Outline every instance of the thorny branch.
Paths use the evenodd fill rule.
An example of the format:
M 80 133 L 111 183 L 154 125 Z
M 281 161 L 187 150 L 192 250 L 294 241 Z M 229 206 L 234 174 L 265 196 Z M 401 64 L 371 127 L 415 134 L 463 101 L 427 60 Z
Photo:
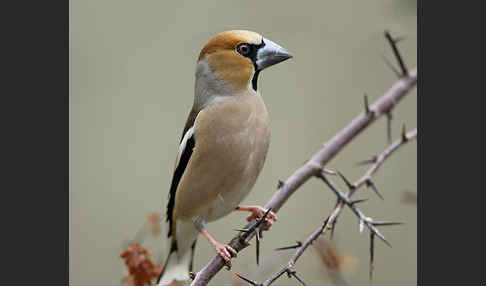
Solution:
M 406 143 L 410 140 L 416 139 L 417 134 L 417 130 L 416 128 L 406 134 L 404 128 L 402 134 L 401 139 L 396 141 L 378 156 L 373 156 L 372 162 L 373 164 L 361 178 L 353 184 L 354 189 L 358 189 L 360 187 L 364 184 L 372 187 L 377 194 L 379 194 L 373 182 L 371 177 L 380 167 L 387 158 L 392 154 L 402 145 Z
M 378 156 L 376 156 L 373 165 L 367 171 L 365 175 L 352 184 L 343 176 L 339 173 L 341 177 L 347 184 L 349 191 L 345 194 L 336 187 L 326 176 L 323 171 L 315 176 L 322 179 L 335 193 L 338 198 L 338 202 L 331 214 L 320 227 L 315 230 L 306 240 L 296 247 L 297 249 L 295 253 L 287 264 L 279 271 L 269 278 L 262 284 L 255 283 L 251 285 L 256 285 L 269 286 L 281 276 L 288 271 L 296 272 L 292 269 L 296 262 L 308 247 L 321 235 L 329 230 L 346 204 L 356 215 L 360 221 L 360 232 L 364 223 L 369 229 L 371 234 L 370 263 L 370 278 L 373 270 L 373 261 L 374 237 L 377 236 L 383 240 L 388 246 L 389 244 L 381 233 L 377 230 L 375 226 L 393 225 L 400 224 L 395 222 L 385 222 L 373 221 L 367 217 L 358 209 L 356 205 L 365 200 L 360 200 L 350 201 L 351 197 L 359 187 L 363 185 L 367 180 L 371 180 L 371 175 L 375 173 L 378 169 L 390 155 L 400 147 L 415 138 L 418 130 L 414 129 L 408 133 L 403 133 L 401 138 L 393 143 Z M 290 247 L 286 247 L 278 249 L 287 249 Z
M 264 207 L 271 210 L 276 213 L 296 190 L 306 182 L 313 176 L 319 176 L 323 173 L 324 167 L 331 159 L 368 126 L 383 115 L 390 114 L 395 105 L 417 84 L 417 68 L 412 69 L 412 70 L 402 73 L 398 81 L 380 98 L 369 107 L 367 103 L 367 96 L 365 99 L 365 110 L 355 118 L 329 141 L 302 166 L 293 173 L 288 179 L 283 182 L 279 181 L 279 187 L 270 200 L 266 203 Z M 197 273 L 191 285 L 196 286 L 207 285 L 210 280 L 220 271 L 225 264 L 223 259 L 217 254 L 206 266 Z M 255 230 L 259 231 L 257 224 L 257 220 L 252 220 L 239 235 L 232 239 L 229 245 L 239 252 L 249 245 L 249 241 L 255 236 Z M 399 52 L 396 48 L 396 41 L 386 32 L 386 37 L 393 49 L 399 63 L 403 61 Z M 336 217 L 346 202 L 341 201 L 337 205 L 335 210 L 340 209 L 336 213 Z M 331 216 L 325 224 L 333 225 L 335 218 Z M 297 277 L 289 270 L 284 270 L 287 275 Z M 322 231 L 324 232 L 328 226 L 324 226 Z

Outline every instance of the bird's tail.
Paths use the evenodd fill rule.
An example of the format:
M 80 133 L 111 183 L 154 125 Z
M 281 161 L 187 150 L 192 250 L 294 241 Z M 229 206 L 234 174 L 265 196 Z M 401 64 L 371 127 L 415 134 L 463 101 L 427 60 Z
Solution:
M 167 257 L 163 266 L 163 269 L 159 277 L 157 282 L 157 286 L 162 286 L 169 285 L 173 280 L 183 281 L 189 279 L 189 271 L 192 271 L 193 258 L 196 241 L 194 241 L 189 251 L 186 251 L 186 253 L 183 253 L 181 257 L 177 250 L 177 247 L 172 247 Z

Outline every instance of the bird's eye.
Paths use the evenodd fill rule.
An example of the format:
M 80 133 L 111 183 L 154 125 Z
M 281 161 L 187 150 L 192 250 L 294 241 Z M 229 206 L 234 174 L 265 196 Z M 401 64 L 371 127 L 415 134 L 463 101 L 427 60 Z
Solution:
M 240 44 L 237 48 L 238 53 L 239 53 L 244 56 L 246 56 L 250 53 L 251 49 L 250 45 L 246 44 Z

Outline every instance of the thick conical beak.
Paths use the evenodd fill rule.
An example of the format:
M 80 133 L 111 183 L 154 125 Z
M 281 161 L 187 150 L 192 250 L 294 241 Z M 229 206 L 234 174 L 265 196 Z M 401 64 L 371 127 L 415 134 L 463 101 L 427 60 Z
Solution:
M 258 71 L 260 71 L 268 67 L 276 64 L 286 60 L 293 56 L 286 50 L 280 46 L 273 42 L 263 37 L 264 46 L 258 50 L 256 58 L 256 64 Z

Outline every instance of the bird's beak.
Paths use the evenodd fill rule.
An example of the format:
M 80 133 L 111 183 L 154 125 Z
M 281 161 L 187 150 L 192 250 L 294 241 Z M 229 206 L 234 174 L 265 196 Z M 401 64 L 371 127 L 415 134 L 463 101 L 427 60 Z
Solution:
M 276 64 L 286 60 L 293 57 L 289 52 L 280 46 L 273 42 L 263 37 L 264 46 L 258 50 L 256 58 L 256 64 L 258 71 L 260 71 L 268 67 Z

